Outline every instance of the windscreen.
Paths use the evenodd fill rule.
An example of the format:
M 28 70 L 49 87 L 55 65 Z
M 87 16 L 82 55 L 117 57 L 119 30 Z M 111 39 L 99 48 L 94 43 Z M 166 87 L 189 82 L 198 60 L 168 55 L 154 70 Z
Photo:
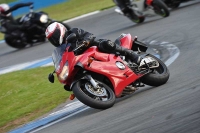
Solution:
M 55 49 L 54 50 L 52 54 L 52 59 L 56 70 L 58 70 L 59 69 L 59 65 L 62 58 L 63 53 L 65 52 L 66 48 L 70 46 L 71 45 L 66 44 L 62 44 L 62 45 L 58 47 Z

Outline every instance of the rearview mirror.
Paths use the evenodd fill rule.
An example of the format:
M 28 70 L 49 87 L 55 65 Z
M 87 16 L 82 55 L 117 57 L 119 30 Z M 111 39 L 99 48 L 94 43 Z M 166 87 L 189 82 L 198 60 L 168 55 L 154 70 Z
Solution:
M 54 77 L 53 73 L 50 73 L 48 77 L 48 80 L 52 83 L 54 83 Z
M 65 39 L 69 42 L 73 41 L 76 37 L 76 34 L 74 33 L 72 33 Z

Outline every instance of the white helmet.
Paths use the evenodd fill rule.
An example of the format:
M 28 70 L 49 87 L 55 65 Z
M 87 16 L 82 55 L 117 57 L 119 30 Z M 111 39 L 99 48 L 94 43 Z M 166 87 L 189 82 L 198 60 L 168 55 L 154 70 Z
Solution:
M 47 28 L 45 32 L 46 38 L 56 47 L 60 46 L 63 42 L 64 40 L 65 37 L 66 39 L 66 33 L 67 29 L 66 28 L 63 24 L 57 22 L 53 22 L 55 23 L 50 24 Z
M 11 13 L 5 14 L 5 10 L 6 11 L 10 9 L 9 5 L 4 3 L 5 4 L 0 4 L 0 14 L 8 17 L 9 15 L 10 17 Z

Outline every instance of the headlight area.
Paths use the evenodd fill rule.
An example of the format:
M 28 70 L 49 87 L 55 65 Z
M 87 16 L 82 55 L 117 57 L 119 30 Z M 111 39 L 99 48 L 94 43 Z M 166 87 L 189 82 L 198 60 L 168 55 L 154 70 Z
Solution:
M 64 65 L 62 70 L 58 77 L 59 79 L 63 81 L 67 79 L 69 71 L 68 62 L 66 62 L 65 65 Z
M 40 16 L 40 19 L 41 23 L 47 23 L 48 21 L 48 15 L 43 14 L 43 15 Z

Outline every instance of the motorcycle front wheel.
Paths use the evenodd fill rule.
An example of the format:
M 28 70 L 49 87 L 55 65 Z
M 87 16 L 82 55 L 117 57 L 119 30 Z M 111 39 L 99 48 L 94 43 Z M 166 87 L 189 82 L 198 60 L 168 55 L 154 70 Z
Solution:
M 140 16 L 140 17 L 131 18 L 132 21 L 136 23 L 140 23 L 144 22 L 145 18 L 144 16 Z
M 163 1 L 159 0 L 153 0 L 152 6 L 153 6 L 155 13 L 163 17 L 168 17 L 170 14 L 170 12 L 167 6 Z
M 77 99 L 86 105 L 92 107 L 92 108 L 101 109 L 105 109 L 109 108 L 113 106 L 115 102 L 115 95 L 112 89 L 105 84 L 101 82 L 96 80 L 96 83 L 97 81 L 99 87 L 96 89 L 95 90 L 91 83 L 87 80 L 83 79 L 84 80 L 80 80 L 73 85 L 72 90 Z
M 144 16 L 140 13 L 133 10 L 132 10 L 129 17 L 130 20 L 136 23 L 140 23 L 144 22 L 145 18 L 145 16 Z
M 170 75 L 169 71 L 167 67 L 161 60 L 154 56 L 150 54 L 147 56 L 149 56 L 158 61 L 159 65 L 157 68 L 155 68 L 151 69 L 151 72 L 145 75 L 141 78 L 141 80 L 144 84 L 152 86 L 159 86 L 165 84 L 168 80 Z

